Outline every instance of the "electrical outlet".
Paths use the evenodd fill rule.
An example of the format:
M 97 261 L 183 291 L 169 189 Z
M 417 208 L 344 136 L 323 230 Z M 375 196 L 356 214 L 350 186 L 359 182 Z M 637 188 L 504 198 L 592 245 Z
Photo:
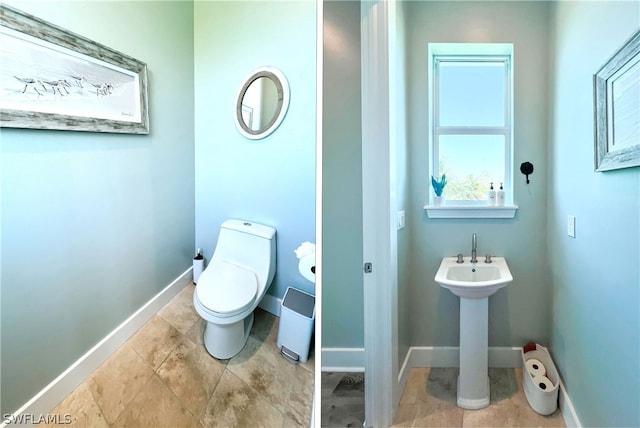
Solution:
M 576 234 L 576 217 L 572 215 L 568 215 L 567 229 L 567 233 L 569 237 L 575 238 Z
M 405 211 L 398 211 L 397 216 L 397 229 L 399 230 L 404 228 L 405 226 Z

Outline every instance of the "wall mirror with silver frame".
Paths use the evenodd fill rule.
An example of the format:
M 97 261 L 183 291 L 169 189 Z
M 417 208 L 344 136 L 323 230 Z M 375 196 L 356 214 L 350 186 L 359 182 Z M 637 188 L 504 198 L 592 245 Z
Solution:
M 243 82 L 237 95 L 234 113 L 235 122 L 239 132 L 245 137 L 251 139 L 259 139 L 264 138 L 274 132 L 284 119 L 289 105 L 290 91 L 286 78 L 280 70 L 272 67 L 260 67 L 252 72 Z

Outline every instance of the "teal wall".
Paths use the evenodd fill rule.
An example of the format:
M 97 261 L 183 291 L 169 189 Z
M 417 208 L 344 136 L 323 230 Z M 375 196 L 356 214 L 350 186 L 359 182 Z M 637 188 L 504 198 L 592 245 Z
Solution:
M 514 278 L 512 283 L 492 296 L 489 303 L 489 346 L 520 346 L 531 339 L 547 345 L 550 339 L 551 291 L 548 279 L 545 235 L 547 188 L 546 172 L 548 88 L 547 77 L 549 10 L 547 2 L 405 2 L 406 11 L 409 164 L 411 197 L 407 209 L 407 226 L 410 237 L 409 266 L 410 291 L 403 309 L 411 314 L 410 334 L 412 346 L 457 346 L 459 342 L 459 299 L 433 281 L 442 258 L 460 253 L 470 255 L 472 232 L 478 235 L 478 254 L 489 253 L 506 257 Z M 515 219 L 506 220 L 486 219 L 428 219 L 423 209 L 430 193 L 428 146 L 428 59 L 427 50 L 429 42 L 512 42 L 514 46 L 514 81 L 515 101 L 514 122 L 514 199 L 519 208 Z M 536 166 L 528 186 L 519 171 L 519 164 L 528 160 Z
M 194 245 L 193 24 L 193 4 L 188 2 L 104 2 L 19 2 L 11 5 L 148 63 L 151 134 L 145 136 L 80 132 L 7 129 L 0 130 L 1 174 L 1 327 L 2 339 L 1 370 L 2 414 L 14 411 L 55 378 L 140 307 L 190 267 Z
M 268 293 L 280 299 L 289 285 L 314 293 L 314 285 L 300 275 L 294 250 L 304 241 L 315 242 L 316 46 L 316 2 L 263 2 L 233 1 L 228 2 L 195 2 L 195 148 L 196 244 L 204 250 L 205 259 L 209 259 L 213 253 L 221 223 L 228 218 L 240 218 L 270 225 L 277 229 L 277 270 L 275 279 Z M 262 66 L 272 66 L 281 70 L 288 80 L 291 92 L 289 111 L 281 125 L 274 133 L 262 140 L 246 140 L 236 129 L 233 117 L 237 93 L 246 77 L 255 69 Z
M 551 73 L 554 77 L 551 87 L 547 239 L 553 296 L 551 335 L 551 351 L 582 425 L 603 427 L 640 426 L 640 316 L 640 167 L 601 173 L 594 172 L 593 96 L 592 87 L 593 75 L 607 60 L 640 26 L 640 1 L 617 2 L 599 1 L 595 2 L 559 2 L 553 7 Z M 566 231 L 568 214 L 577 216 L 576 238 L 568 237 Z
M 364 346 L 364 327 L 362 265 L 362 164 L 360 31 L 360 4 L 356 1 L 332 2 L 325 1 L 323 13 L 324 25 L 323 82 L 323 173 L 322 194 L 323 250 L 322 259 L 323 279 L 322 348 L 360 348 Z

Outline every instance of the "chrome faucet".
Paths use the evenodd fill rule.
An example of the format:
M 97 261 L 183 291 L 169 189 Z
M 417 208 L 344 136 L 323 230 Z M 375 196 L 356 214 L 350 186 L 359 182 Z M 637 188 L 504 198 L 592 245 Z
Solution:
M 470 262 L 472 263 L 476 263 L 477 261 L 477 237 L 476 233 L 473 233 L 472 236 L 472 245 L 471 258 Z

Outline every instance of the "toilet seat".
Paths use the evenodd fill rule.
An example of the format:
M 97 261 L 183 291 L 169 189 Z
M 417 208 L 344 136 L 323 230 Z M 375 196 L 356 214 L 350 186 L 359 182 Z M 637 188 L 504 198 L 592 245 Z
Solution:
M 199 301 L 206 309 L 219 315 L 230 316 L 241 312 L 250 306 L 254 302 L 257 292 L 257 279 L 255 273 L 236 265 L 222 261 L 220 262 L 212 262 L 211 266 L 207 267 L 200 277 L 197 284 L 196 289 L 197 296 Z

